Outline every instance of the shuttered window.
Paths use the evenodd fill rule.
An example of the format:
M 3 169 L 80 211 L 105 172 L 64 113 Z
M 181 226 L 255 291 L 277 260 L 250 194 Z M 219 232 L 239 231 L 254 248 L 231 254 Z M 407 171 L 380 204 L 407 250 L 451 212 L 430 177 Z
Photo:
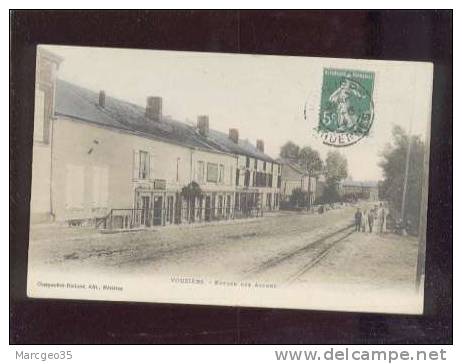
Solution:
M 207 182 L 214 182 L 216 183 L 218 179 L 218 165 L 213 163 L 207 163 Z
M 225 170 L 224 165 L 220 164 L 219 169 L 219 175 L 218 182 L 222 184 L 223 182 L 224 184 L 224 178 Z
M 66 209 L 80 208 L 84 208 L 84 196 L 85 180 L 84 167 L 75 165 L 66 165 Z
M 103 167 L 98 166 L 93 168 L 93 206 L 99 208 L 106 208 L 108 204 L 108 190 L 109 186 L 108 181 L 108 167 Z
M 200 184 L 204 183 L 205 170 L 205 166 L 203 161 L 198 161 L 197 164 L 196 178 L 198 183 Z

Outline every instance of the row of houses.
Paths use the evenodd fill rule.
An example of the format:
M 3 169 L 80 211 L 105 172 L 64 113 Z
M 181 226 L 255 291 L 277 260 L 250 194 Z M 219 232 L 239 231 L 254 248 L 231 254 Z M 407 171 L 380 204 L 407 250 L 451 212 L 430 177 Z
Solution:
M 290 160 L 274 159 L 265 153 L 264 140 L 258 140 L 254 144 L 240 137 L 238 129 L 232 128 L 226 133 L 214 130 L 207 115 L 198 115 L 195 126 L 163 116 L 163 98 L 148 96 L 145 108 L 106 95 L 105 91 L 95 92 L 61 80 L 57 76 L 61 58 L 39 47 L 37 54 L 31 206 L 31 222 L 66 221 L 72 224 L 99 223 L 111 228 L 174 224 L 255 216 L 261 216 L 264 211 L 278 211 L 282 200 L 287 201 L 296 187 L 308 192 L 312 205 L 322 194 L 323 181 L 308 175 Z
M 57 73 L 62 59 L 39 47 L 37 60 L 31 205 L 31 221 L 67 221 L 73 223 L 111 218 L 111 223 L 119 227 L 138 225 L 164 225 L 184 222 L 205 221 L 255 215 L 279 209 L 282 165 L 265 153 L 263 140 L 257 140 L 255 145 L 239 137 L 239 129 L 231 128 L 228 134 L 211 129 L 208 115 L 199 115 L 195 126 L 164 117 L 162 112 L 163 102 L 162 97 L 148 97 L 145 108 L 107 96 L 104 91 L 94 92 L 59 79 Z M 200 193 L 192 198 L 184 194 L 185 188 L 192 185 L 199 187 Z

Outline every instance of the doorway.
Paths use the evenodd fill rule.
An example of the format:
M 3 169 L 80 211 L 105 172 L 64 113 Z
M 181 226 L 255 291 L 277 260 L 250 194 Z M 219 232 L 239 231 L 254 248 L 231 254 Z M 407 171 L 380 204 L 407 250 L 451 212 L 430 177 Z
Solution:
M 211 217 L 211 198 L 210 196 L 206 196 L 205 201 L 205 221 L 210 221 Z
M 163 207 L 162 202 L 163 204 L 163 198 L 160 196 L 156 196 L 155 198 L 154 196 L 153 216 L 153 225 L 162 225 L 162 213 Z
M 141 225 L 148 226 L 150 226 L 150 197 L 148 196 L 141 196 Z
M 169 196 L 168 198 L 167 196 L 167 206 L 166 221 L 168 224 L 172 224 L 173 222 L 174 201 L 174 197 L 173 196 Z

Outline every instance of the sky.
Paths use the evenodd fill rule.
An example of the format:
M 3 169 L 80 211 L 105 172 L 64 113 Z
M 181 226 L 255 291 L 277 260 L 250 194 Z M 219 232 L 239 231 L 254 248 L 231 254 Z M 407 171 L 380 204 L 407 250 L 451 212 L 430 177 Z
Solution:
M 228 133 L 229 128 L 238 128 L 240 137 L 254 143 L 258 139 L 264 139 L 266 153 L 276 158 L 282 145 L 290 140 L 301 146 L 310 146 L 319 151 L 324 159 L 330 150 L 339 151 L 347 158 L 350 178 L 360 181 L 376 181 L 382 179 L 382 172 L 378 164 L 381 152 L 391 140 L 391 130 L 395 124 L 425 139 L 430 116 L 432 65 L 427 63 L 407 62 L 393 62 L 361 60 L 209 53 L 57 46 L 46 45 L 42 47 L 64 58 L 57 74 L 59 78 L 95 91 L 105 90 L 106 94 L 145 107 L 147 96 L 161 96 L 163 100 L 163 115 L 195 125 L 198 115 L 208 115 L 211 128 Z M 373 96 L 375 112 L 373 125 L 368 136 L 351 146 L 336 148 L 322 144 L 321 139 L 312 129 L 317 127 L 323 67 L 354 69 L 375 72 L 375 80 Z

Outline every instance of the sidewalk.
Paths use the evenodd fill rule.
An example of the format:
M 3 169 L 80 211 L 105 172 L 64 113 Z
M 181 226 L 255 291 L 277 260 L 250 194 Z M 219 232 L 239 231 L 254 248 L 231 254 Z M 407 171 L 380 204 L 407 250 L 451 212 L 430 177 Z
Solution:
M 210 226 L 222 225 L 245 224 L 251 224 L 274 217 L 292 215 L 316 215 L 317 213 L 308 212 L 282 211 L 266 211 L 262 217 L 257 217 L 239 218 L 227 220 L 218 220 L 206 222 L 185 223 L 179 224 L 173 224 L 162 226 L 155 226 L 130 230 L 111 231 L 107 231 L 107 234 L 102 234 L 101 230 L 94 227 L 73 227 L 63 223 L 51 223 L 30 225 L 30 240 L 36 242 L 43 242 L 59 240 L 63 242 L 69 241 L 82 240 L 92 238 L 100 238 L 104 235 L 112 235 L 129 234 L 139 232 L 153 232 L 161 230 L 166 230 L 177 229 L 181 230 L 186 229 L 193 229 L 202 228 Z
M 303 280 L 330 282 L 334 284 L 351 284 L 365 286 L 372 288 L 394 287 L 402 289 L 414 289 L 416 274 L 418 241 L 415 237 L 395 235 L 390 233 L 386 234 L 356 232 L 333 247 L 325 259 L 320 262 L 317 267 L 304 276 Z

